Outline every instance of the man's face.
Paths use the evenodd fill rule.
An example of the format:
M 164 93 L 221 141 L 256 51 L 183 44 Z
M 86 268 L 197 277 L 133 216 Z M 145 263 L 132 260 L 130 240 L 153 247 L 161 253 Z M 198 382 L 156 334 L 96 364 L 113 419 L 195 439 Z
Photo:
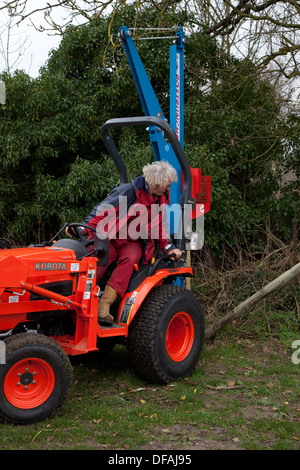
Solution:
M 169 191 L 170 187 L 172 182 L 168 182 L 163 186 L 161 186 L 157 185 L 153 187 L 149 187 L 149 191 L 150 195 L 155 196 L 160 196 L 167 191 Z

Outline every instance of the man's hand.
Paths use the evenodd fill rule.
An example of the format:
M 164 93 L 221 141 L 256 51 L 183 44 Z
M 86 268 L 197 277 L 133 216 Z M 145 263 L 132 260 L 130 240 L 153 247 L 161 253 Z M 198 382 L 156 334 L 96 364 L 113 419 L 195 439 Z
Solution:
M 180 258 L 181 254 L 182 256 L 182 251 L 176 248 L 173 249 L 167 252 L 167 254 L 174 254 L 174 258 L 173 259 L 175 258 L 176 259 Z
M 72 234 L 72 230 L 67 227 L 65 231 L 68 237 L 69 236 L 71 238 L 73 238 L 74 232 Z
M 66 233 L 70 238 L 77 237 L 75 230 L 71 227 L 70 229 L 70 227 L 66 227 Z M 79 233 L 81 233 L 81 235 L 86 235 L 88 232 L 86 228 L 79 228 Z

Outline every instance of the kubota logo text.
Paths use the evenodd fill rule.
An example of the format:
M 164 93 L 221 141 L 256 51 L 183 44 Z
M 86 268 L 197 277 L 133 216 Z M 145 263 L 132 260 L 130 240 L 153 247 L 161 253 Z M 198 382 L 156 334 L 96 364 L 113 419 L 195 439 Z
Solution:
M 54 271 L 58 270 L 60 271 L 65 270 L 65 271 L 67 270 L 66 265 L 66 263 L 59 262 L 55 263 L 51 263 L 41 262 L 35 264 L 35 270 L 38 271 L 49 271 L 53 270 Z

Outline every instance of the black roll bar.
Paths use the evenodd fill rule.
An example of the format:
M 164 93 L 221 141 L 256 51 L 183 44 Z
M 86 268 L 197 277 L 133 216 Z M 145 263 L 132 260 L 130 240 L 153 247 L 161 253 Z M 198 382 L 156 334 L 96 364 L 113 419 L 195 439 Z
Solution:
M 181 208 L 183 209 L 185 204 L 192 204 L 196 202 L 191 198 L 192 182 L 191 170 L 186 157 L 173 129 L 166 121 L 160 118 L 152 116 L 144 116 L 138 117 L 119 118 L 111 119 L 105 122 L 101 129 L 101 134 L 106 147 L 118 170 L 120 178 L 120 184 L 127 183 L 128 181 L 126 168 L 114 143 L 109 134 L 109 129 L 118 127 L 143 126 L 156 126 L 162 130 L 172 146 L 174 152 L 180 165 L 183 176 L 183 189 L 180 202 Z M 183 252 L 185 249 L 184 222 L 183 224 L 184 211 L 182 210 L 182 236 L 176 240 L 175 245 L 178 248 Z
M 165 134 L 171 144 L 178 161 L 182 170 L 184 182 L 183 186 L 183 190 L 180 203 L 183 208 L 183 204 L 194 203 L 195 201 L 191 199 L 192 179 L 190 168 L 187 159 L 172 127 L 164 120 L 158 117 L 150 116 L 144 116 L 138 117 L 117 118 L 111 119 L 105 122 L 101 129 L 101 134 L 106 147 L 118 170 L 121 184 L 128 182 L 126 167 L 125 166 L 116 147 L 109 134 L 109 128 L 152 125 L 161 129 Z

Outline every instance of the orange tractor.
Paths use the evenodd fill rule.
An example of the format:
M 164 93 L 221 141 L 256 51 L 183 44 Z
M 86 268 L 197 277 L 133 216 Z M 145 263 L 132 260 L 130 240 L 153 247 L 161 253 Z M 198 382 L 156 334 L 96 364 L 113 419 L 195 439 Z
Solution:
M 21 248 L 0 249 L 0 415 L 4 420 L 14 423 L 30 423 L 45 418 L 55 411 L 66 399 L 72 382 L 72 368 L 69 357 L 103 349 L 107 343 L 126 343 L 133 368 L 142 378 L 155 383 L 167 383 L 186 376 L 192 372 L 198 361 L 204 343 L 204 315 L 198 301 L 190 291 L 181 286 L 175 285 L 176 278 L 194 277 L 194 268 L 185 266 L 183 260 L 171 261 L 168 255 L 157 258 L 153 264 L 140 267 L 131 278 L 127 292 L 122 300 L 115 301 L 113 308 L 114 321 L 113 325 L 102 326 L 97 323 L 98 304 L 104 285 L 96 285 L 96 264 L 106 265 L 108 257 L 108 240 L 95 237 L 93 251 L 87 249 L 88 242 L 80 233 L 81 223 L 65 225 L 51 241 L 40 245 Z M 160 127 L 171 143 L 181 167 L 183 178 L 182 205 L 192 202 L 191 195 L 192 176 L 185 155 L 172 128 L 165 121 L 155 117 L 112 119 L 102 127 L 102 135 L 109 152 L 117 166 L 121 180 L 127 179 L 124 173 L 125 167 L 108 133 L 110 127 L 137 125 L 153 125 Z M 59 238 L 67 225 L 77 233 L 77 240 Z M 188 249 L 189 241 L 184 235 L 175 242 L 182 252 Z

